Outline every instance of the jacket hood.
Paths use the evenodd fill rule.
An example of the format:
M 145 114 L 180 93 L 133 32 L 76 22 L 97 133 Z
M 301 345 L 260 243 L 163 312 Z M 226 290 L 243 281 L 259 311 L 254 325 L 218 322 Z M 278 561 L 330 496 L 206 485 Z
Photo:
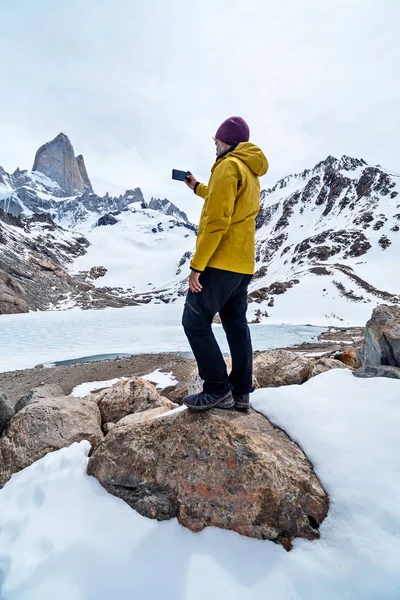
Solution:
M 236 157 L 246 164 L 253 172 L 253 173 L 259 177 L 265 175 L 268 169 L 268 160 L 260 148 L 256 145 L 249 142 L 244 142 L 237 145 L 235 149 L 227 154 L 227 157 Z

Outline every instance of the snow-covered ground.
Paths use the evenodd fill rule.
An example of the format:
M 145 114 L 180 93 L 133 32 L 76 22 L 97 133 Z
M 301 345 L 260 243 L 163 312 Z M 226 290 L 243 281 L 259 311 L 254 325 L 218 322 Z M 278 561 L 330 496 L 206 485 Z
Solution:
M 186 227 L 176 225 L 176 220 L 155 210 L 149 209 L 138 209 L 136 203 L 132 205 L 118 215 L 117 224 L 92 228 L 89 221 L 78 228 L 86 236 L 90 243 L 87 253 L 77 259 L 74 264 L 74 271 L 89 270 L 94 265 L 107 267 L 107 274 L 93 282 L 97 287 L 112 286 L 126 288 L 135 288 L 135 292 L 145 292 L 168 287 L 180 281 L 183 277 L 176 274 L 181 257 L 186 252 L 194 248 L 196 233 Z
M 41 312 L 0 316 L 0 372 L 33 367 L 38 364 L 101 354 L 126 353 L 138 354 L 160 352 L 191 351 L 181 325 L 181 319 L 183 304 L 174 303 L 169 305 L 161 304 L 146 305 L 121 309 L 110 308 L 102 310 L 80 310 Z M 254 350 L 263 350 L 292 345 L 313 339 L 323 331 L 320 327 L 275 325 L 250 325 Z M 216 336 L 224 352 L 229 352 L 222 326 L 214 325 Z
M 127 379 L 126 377 L 121 377 L 108 380 L 87 382 L 78 385 L 72 390 L 71 395 L 78 397 L 83 397 L 90 393 L 101 389 L 108 388 L 121 381 Z M 141 377 L 155 384 L 157 388 L 162 389 L 168 386 L 177 384 L 178 380 L 173 376 L 172 372 L 164 372 L 158 369 L 157 369 L 146 375 Z
M 316 541 L 296 540 L 290 553 L 270 542 L 249 539 L 232 532 L 209 528 L 198 534 L 186 530 L 175 521 L 159 522 L 143 518 L 122 501 L 108 494 L 95 479 L 85 475 L 89 445 L 86 441 L 51 454 L 14 476 L 0 492 L 0 596 L 2 600 L 129 600 L 133 598 L 175 600 L 266 600 L 397 600 L 400 596 L 400 477 L 400 421 L 399 382 L 386 379 L 355 379 L 349 371 L 335 370 L 318 376 L 302 386 L 257 390 L 253 395 L 253 405 L 286 431 L 306 451 L 331 499 L 330 512 L 321 527 L 321 539 Z

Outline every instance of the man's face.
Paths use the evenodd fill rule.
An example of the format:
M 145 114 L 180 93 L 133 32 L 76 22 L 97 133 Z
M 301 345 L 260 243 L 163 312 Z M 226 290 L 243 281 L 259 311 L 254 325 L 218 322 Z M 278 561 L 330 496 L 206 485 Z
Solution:
M 216 155 L 217 157 L 224 152 L 225 152 L 226 146 L 226 144 L 215 138 L 214 139 L 216 150 Z

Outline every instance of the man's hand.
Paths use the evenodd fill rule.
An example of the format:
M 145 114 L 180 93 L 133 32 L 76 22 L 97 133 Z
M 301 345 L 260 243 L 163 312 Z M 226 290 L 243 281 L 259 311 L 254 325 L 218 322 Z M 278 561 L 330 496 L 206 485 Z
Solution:
M 189 172 L 189 174 L 184 181 L 185 181 L 186 185 L 192 190 L 194 190 L 195 184 L 196 186 L 197 181 L 193 175 Z
M 196 293 L 201 292 L 202 288 L 202 286 L 199 281 L 199 276 L 202 274 L 200 273 L 192 270 L 189 277 L 189 287 L 192 292 Z

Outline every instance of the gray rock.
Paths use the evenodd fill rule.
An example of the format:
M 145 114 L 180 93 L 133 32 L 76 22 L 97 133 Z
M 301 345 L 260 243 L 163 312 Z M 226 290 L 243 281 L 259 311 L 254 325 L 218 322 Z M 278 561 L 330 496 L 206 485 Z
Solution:
M 380 305 L 374 309 L 371 319 L 366 324 L 363 347 L 361 353 L 362 363 L 361 367 L 356 371 L 355 375 L 359 377 L 371 377 L 375 376 L 392 377 L 397 378 L 397 369 L 400 368 L 400 306 L 396 305 Z
M 4 431 L 8 424 L 11 420 L 14 414 L 14 411 L 12 407 L 8 402 L 7 397 L 4 393 L 0 392 L 0 435 Z
M 86 190 L 85 182 L 83 181 L 78 161 L 75 156 L 73 147 L 68 137 L 61 132 L 56 138 L 40 147 L 36 154 L 33 167 L 33 171 L 39 171 L 54 181 L 58 183 L 67 196 L 72 196 L 80 193 Z M 87 181 L 92 189 L 90 182 L 87 176 L 86 169 L 82 157 L 79 161 Z
M 84 183 L 85 187 L 89 192 L 93 193 L 93 190 L 92 185 L 88 176 L 85 163 L 83 156 L 84 155 L 78 155 L 76 158 L 78 166 L 79 171 L 81 175 L 83 183 Z
M 370 366 L 362 367 L 353 373 L 357 377 L 363 378 L 380 377 L 384 377 L 389 378 L 400 379 L 400 367 L 392 366 L 387 366 L 384 365 L 380 366 Z
M 309 377 L 310 378 L 314 377 L 320 374 L 333 369 L 348 369 L 349 367 L 341 361 L 331 358 L 326 358 L 324 357 L 317 360 L 312 365 Z
M 32 389 L 21 397 L 17 402 L 14 407 L 15 414 L 21 410 L 26 406 L 33 401 L 42 399 L 50 397 L 57 397 L 64 396 L 64 392 L 61 387 L 56 384 L 46 384 L 39 387 Z
M 312 366 L 311 361 L 302 355 L 291 351 L 281 350 L 273 350 L 271 351 L 263 352 L 256 356 L 253 362 L 254 375 L 260 387 L 278 387 L 287 385 L 302 384 L 309 378 Z
M 103 439 L 103 434 L 101 430 L 101 415 L 96 403 L 85 399 L 79 400 L 73 397 L 58 397 L 38 400 L 30 403 L 13 417 L 4 435 L 0 439 L 0 487 L 6 483 L 13 474 L 25 468 L 41 458 L 48 453 L 70 445 L 74 442 L 89 440 L 93 447 Z

